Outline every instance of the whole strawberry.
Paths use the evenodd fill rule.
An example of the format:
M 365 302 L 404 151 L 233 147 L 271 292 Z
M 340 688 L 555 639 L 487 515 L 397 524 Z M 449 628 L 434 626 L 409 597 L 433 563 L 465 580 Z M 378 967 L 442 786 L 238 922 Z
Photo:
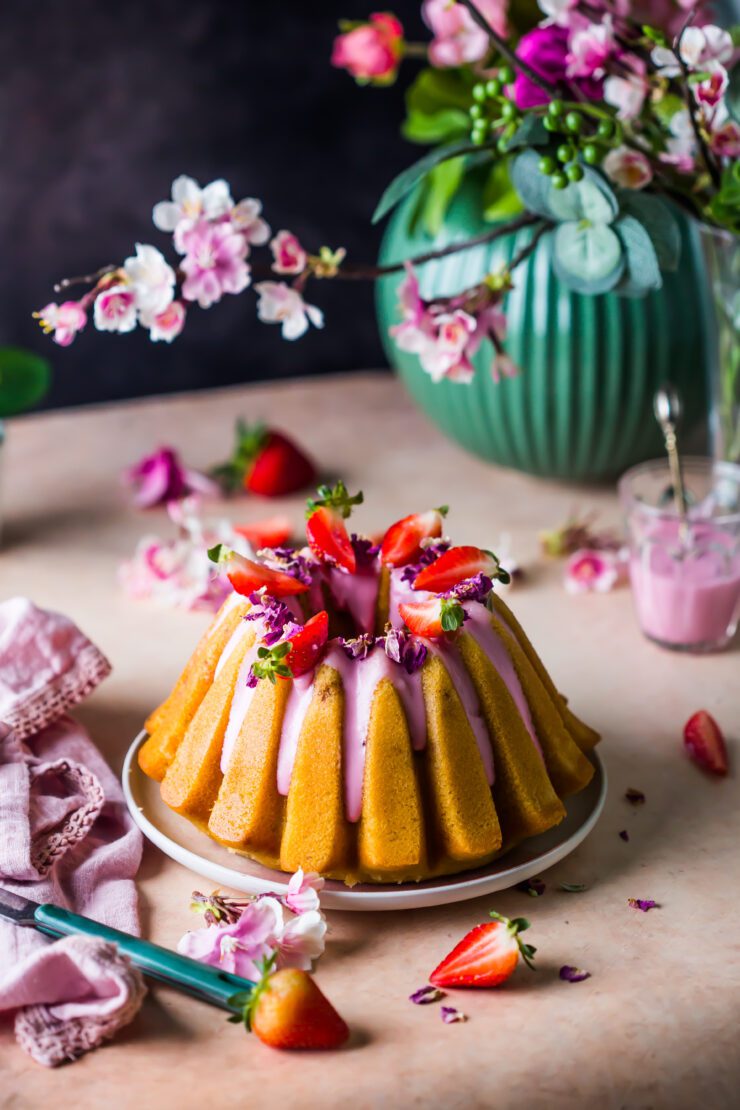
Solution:
M 317 472 L 314 463 L 292 440 L 281 432 L 259 425 L 249 426 L 239 419 L 236 426 L 236 440 L 234 452 L 229 462 L 215 469 L 213 475 L 226 490 L 234 492 L 242 488 L 250 492 L 269 497 L 277 497 L 301 490 L 315 482 Z
M 306 971 L 288 968 L 273 973 L 266 965 L 263 977 L 250 994 L 244 997 L 236 996 L 232 1000 L 242 1013 L 228 1020 L 239 1022 L 244 1019 L 246 1027 L 255 1033 L 262 1042 L 274 1048 L 315 1050 L 337 1048 L 349 1038 L 349 1028 Z

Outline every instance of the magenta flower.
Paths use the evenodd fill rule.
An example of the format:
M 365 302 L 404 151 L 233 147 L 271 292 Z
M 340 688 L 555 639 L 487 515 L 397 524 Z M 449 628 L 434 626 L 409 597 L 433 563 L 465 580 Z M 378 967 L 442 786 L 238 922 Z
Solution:
M 369 22 L 363 23 L 336 37 L 330 63 L 336 67 L 346 69 L 359 83 L 388 84 L 395 79 L 403 51 L 403 26 L 395 16 L 388 12 L 371 14 Z
M 590 100 L 600 100 L 602 93 L 603 82 L 592 77 L 581 77 L 567 78 L 567 70 L 569 50 L 569 33 L 566 28 L 554 25 L 536 27 L 522 37 L 516 51 L 517 55 L 545 80 L 565 91 L 575 87 Z M 551 97 L 525 74 L 517 73 L 514 84 L 514 97 L 517 105 L 521 110 L 549 103 Z
M 133 286 L 125 284 L 115 284 L 105 289 L 96 297 L 94 307 L 94 322 L 97 330 L 125 333 L 132 331 L 136 327 L 137 315 L 136 294 Z
M 53 341 L 59 345 L 65 347 L 71 344 L 79 331 L 83 329 L 87 322 L 87 315 L 81 304 L 75 301 L 68 301 L 58 305 L 53 302 L 48 304 L 38 311 L 33 313 L 34 318 L 38 319 L 40 326 L 46 335 L 53 333 Z
M 305 269 L 307 261 L 307 254 L 297 237 L 288 230 L 279 230 L 270 243 L 274 259 L 272 269 L 276 272 L 282 274 L 295 274 L 300 273 Z
M 201 308 L 207 308 L 219 301 L 224 293 L 238 294 L 250 284 L 250 272 L 245 260 L 249 249 L 246 239 L 227 222 L 214 224 L 202 219 L 182 234 L 182 243 L 185 255 L 180 267 L 187 276 L 182 286 L 182 296 L 189 301 L 197 301 Z
M 150 455 L 146 456 L 123 473 L 123 480 L 134 490 L 133 503 L 137 508 L 149 508 L 182 498 L 192 493 L 216 496 L 219 486 L 199 472 L 186 467 L 182 464 L 176 451 L 169 447 L 162 447 Z
M 620 567 L 618 559 L 613 552 L 585 548 L 577 551 L 568 559 L 565 571 L 565 589 L 572 594 L 591 592 L 609 592 L 618 581 L 620 576 Z

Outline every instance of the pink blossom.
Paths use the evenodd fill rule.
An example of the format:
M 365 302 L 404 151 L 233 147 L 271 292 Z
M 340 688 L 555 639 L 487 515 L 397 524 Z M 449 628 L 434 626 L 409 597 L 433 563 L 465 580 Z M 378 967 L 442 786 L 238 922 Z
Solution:
M 324 951 L 327 926 L 322 913 L 317 910 L 310 910 L 301 913 L 287 921 L 277 941 L 277 968 L 290 967 L 309 971 L 314 961 L 320 957 Z
M 692 86 L 694 94 L 698 102 L 708 107 L 716 107 L 722 99 L 727 89 L 728 83 L 728 75 L 726 70 L 718 61 L 706 64 L 705 71 L 708 75 L 704 80 Z
M 148 508 L 182 498 L 191 493 L 216 496 L 219 490 L 218 485 L 204 475 L 183 465 L 176 451 L 169 447 L 161 447 L 124 471 L 122 476 L 125 483 L 133 489 L 133 504 L 139 508 Z
M 666 151 L 660 153 L 659 157 L 662 162 L 676 166 L 680 172 L 689 173 L 693 171 L 696 152 L 696 140 L 688 111 L 684 109 L 675 113 L 669 123 L 669 128 L 672 137 L 666 142 Z
M 228 218 L 234 229 L 243 235 L 248 244 L 255 245 L 262 245 L 268 241 L 270 236 L 270 228 L 266 221 L 261 217 L 262 205 L 260 201 L 254 198 L 244 198 L 230 212 Z
M 269 896 L 249 903 L 234 924 L 212 924 L 203 929 L 187 932 L 180 940 L 177 947 L 179 953 L 232 974 L 254 981 L 260 978 L 258 963 L 272 956 L 277 946 L 277 939 L 283 930 L 283 912 L 279 902 Z
M 347 69 L 356 80 L 363 83 L 369 81 L 376 84 L 387 84 L 395 79 L 403 50 L 403 26 L 392 13 L 375 13 L 370 16 L 369 22 L 361 24 L 338 36 L 334 42 L 331 62 L 335 67 Z
M 45 334 L 53 334 L 53 341 L 64 348 L 70 345 L 79 331 L 83 330 L 87 322 L 87 315 L 81 304 L 75 301 L 68 301 L 58 305 L 52 301 L 39 311 L 32 314 L 38 321 Z
M 711 128 L 709 146 L 713 153 L 722 158 L 735 159 L 740 157 L 740 126 L 733 120 L 727 119 L 720 126 Z
M 553 23 L 565 26 L 569 24 L 571 19 L 571 14 L 578 4 L 578 0 L 538 0 L 538 4 L 542 12 L 549 17 L 549 20 Z
M 143 326 L 149 329 L 150 338 L 153 342 L 162 341 L 169 343 L 179 335 L 183 329 L 186 315 L 185 305 L 180 300 L 175 300 L 162 312 L 155 315 L 141 313 L 140 321 Z
M 224 293 L 238 294 L 249 285 L 250 277 L 249 267 L 244 260 L 248 252 L 248 245 L 244 237 L 233 229 L 230 223 L 211 223 L 201 219 L 185 232 L 181 239 L 186 254 L 180 267 L 187 276 L 182 286 L 182 295 L 186 300 L 195 301 L 204 309 L 219 301 Z
M 633 119 L 640 115 L 646 97 L 649 90 L 649 84 L 645 76 L 645 63 L 640 59 L 634 57 L 629 60 L 633 71 L 627 75 L 608 75 L 604 82 L 603 96 L 606 103 L 617 109 L 617 117 L 622 120 L 628 120 Z
M 255 290 L 259 295 L 258 316 L 261 321 L 267 323 L 280 323 L 282 327 L 282 337 L 291 340 L 299 338 L 308 330 L 309 322 L 318 328 L 323 327 L 323 313 L 315 306 L 307 304 L 299 292 L 282 282 L 261 282 L 255 286 Z
M 175 282 L 175 273 L 159 250 L 152 245 L 136 243 L 136 255 L 126 258 L 123 269 L 135 295 L 138 311 L 155 315 L 164 312 L 173 299 Z
M 583 548 L 571 555 L 566 564 L 565 573 L 565 589 L 573 595 L 587 592 L 608 592 L 619 580 L 621 576 L 620 556 L 614 553 L 602 550 Z
M 605 64 L 617 49 L 611 17 L 605 14 L 599 24 L 586 21 L 584 26 L 574 31 L 570 36 L 568 52 L 566 58 L 566 75 L 570 78 L 602 78 L 605 73 Z
M 105 289 L 96 296 L 94 307 L 94 322 L 97 330 L 125 333 L 132 331 L 135 327 L 137 321 L 136 296 L 133 286 L 125 284 L 115 284 Z
M 431 30 L 434 37 L 429 47 L 429 61 L 436 67 L 455 67 L 465 63 L 481 61 L 490 51 L 490 43 L 487 33 L 477 25 L 464 5 L 447 0 L 425 0 L 422 10 L 424 20 Z M 477 8 L 500 35 L 507 35 L 506 11 L 507 7 L 506 0 L 477 0 Z
M 691 70 L 705 69 L 709 65 L 716 62 L 723 63 L 730 61 L 734 51 L 732 36 L 725 30 L 717 26 L 709 24 L 702 27 L 690 26 L 681 34 L 680 49 L 681 61 Z M 657 46 L 652 50 L 651 59 L 663 77 L 676 77 L 682 73 L 675 53 L 667 47 Z
M 227 182 L 221 179 L 212 182 L 202 189 L 196 180 L 186 175 L 181 175 L 172 182 L 171 200 L 159 202 L 153 208 L 153 222 L 158 229 L 169 232 L 175 231 L 180 223 L 184 221 L 190 226 L 202 217 L 208 220 L 214 220 L 227 214 L 234 205 Z
M 274 259 L 272 269 L 276 272 L 282 274 L 295 274 L 300 273 L 305 269 L 307 261 L 307 254 L 296 236 L 288 230 L 280 230 L 272 240 L 270 244 Z
M 497 352 L 492 360 L 491 369 L 491 374 L 493 381 L 498 385 L 503 378 L 515 378 L 520 372 L 519 368 L 514 362 L 506 353 L 499 353 Z
M 642 153 L 627 147 L 622 146 L 610 150 L 604 159 L 603 168 L 609 178 L 621 187 L 636 190 L 646 187 L 651 181 L 653 177 L 653 170 L 647 157 Z
M 284 901 L 288 908 L 296 914 L 300 914 L 319 909 L 319 893 L 325 885 L 325 880 L 315 872 L 304 873 L 303 869 L 299 868 L 297 872 L 290 879 Z

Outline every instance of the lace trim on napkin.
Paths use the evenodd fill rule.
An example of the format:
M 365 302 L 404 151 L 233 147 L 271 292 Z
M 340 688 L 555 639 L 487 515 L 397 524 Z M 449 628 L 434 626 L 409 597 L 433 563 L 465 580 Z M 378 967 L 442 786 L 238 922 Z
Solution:
M 25 740 L 41 731 L 90 694 L 111 672 L 111 664 L 95 645 L 89 643 L 77 655 L 71 668 L 48 683 L 42 690 L 34 691 L 26 698 L 21 697 L 4 716 L 5 722 L 11 725 L 18 740 Z

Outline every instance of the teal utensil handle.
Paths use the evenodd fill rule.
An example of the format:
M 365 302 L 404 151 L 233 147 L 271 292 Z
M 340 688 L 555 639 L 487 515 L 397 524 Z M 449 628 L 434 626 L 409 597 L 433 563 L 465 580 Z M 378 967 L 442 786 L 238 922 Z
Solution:
M 52 936 L 81 935 L 93 936 L 114 943 L 145 975 L 174 987 L 196 998 L 235 1013 L 237 1008 L 229 1004 L 229 998 L 238 992 L 248 991 L 254 986 L 253 982 L 219 970 L 172 951 L 51 904 L 43 904 L 38 907 L 34 916 L 35 922 L 40 930 Z

